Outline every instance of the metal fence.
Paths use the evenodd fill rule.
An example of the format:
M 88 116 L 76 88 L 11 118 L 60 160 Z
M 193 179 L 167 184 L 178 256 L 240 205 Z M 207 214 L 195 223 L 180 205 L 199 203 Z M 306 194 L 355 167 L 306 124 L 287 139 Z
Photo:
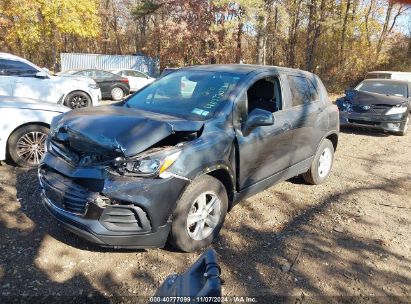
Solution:
M 73 69 L 100 69 L 104 70 L 117 69 L 133 69 L 141 71 L 151 76 L 157 76 L 159 73 L 159 60 L 146 56 L 118 55 L 87 54 L 83 53 L 61 53 L 61 70 L 63 71 Z

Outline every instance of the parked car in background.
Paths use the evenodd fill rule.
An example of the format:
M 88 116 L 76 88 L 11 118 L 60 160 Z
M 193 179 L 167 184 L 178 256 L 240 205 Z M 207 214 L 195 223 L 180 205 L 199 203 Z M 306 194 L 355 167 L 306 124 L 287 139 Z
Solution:
M 71 108 L 75 108 L 98 105 L 101 98 L 101 93 L 97 84 L 91 79 L 82 79 L 58 77 L 53 75 L 24 59 L 10 54 L 0 53 L 0 95 L 36 99 L 46 102 L 59 103 L 63 104 Z
M 127 78 L 129 80 L 130 90 L 132 92 L 134 92 L 147 85 L 155 81 L 155 78 L 149 76 L 142 72 L 136 70 L 128 69 L 118 69 L 116 70 L 111 70 L 111 72 L 120 76 L 123 77 Z
M 410 104 L 411 82 L 401 80 L 383 79 L 368 79 L 363 81 L 353 90 L 347 90 L 345 96 L 337 100 L 337 104 L 340 111 L 340 124 L 343 126 L 356 126 L 369 127 L 396 133 L 400 135 L 405 135 L 408 129 L 410 121 Z
M 367 79 L 385 79 L 402 80 L 411 82 L 411 72 L 405 72 L 385 71 L 372 71 L 367 73 L 366 78 Z
M 6 159 L 8 154 L 16 164 L 25 167 L 36 166 L 45 153 L 45 141 L 49 132 L 49 127 L 52 120 L 55 116 L 70 110 L 69 108 L 59 104 L 55 104 L 32 99 L 0 96 L 0 161 Z
M 207 65 L 182 68 L 161 78 L 132 95 L 121 104 L 97 108 L 76 110 L 53 119 L 48 149 L 39 169 L 39 178 L 42 189 L 44 205 L 67 229 L 92 242 L 105 246 L 128 247 L 162 247 L 167 240 L 181 251 L 195 251 L 210 244 L 222 226 L 227 212 L 234 204 L 279 182 L 301 174 L 309 184 L 322 184 L 330 174 L 339 135 L 338 108 L 329 101 L 325 87 L 316 75 L 298 70 L 266 66 L 244 65 Z M 191 96 L 182 93 L 181 81 L 195 82 Z
M 130 93 L 130 87 L 128 79 L 112 73 L 107 71 L 94 69 L 86 69 L 82 70 L 70 70 L 58 73 L 58 75 L 63 76 L 82 76 L 87 77 L 93 79 L 97 83 L 101 90 L 102 98 L 111 99 L 117 101 L 121 100 Z

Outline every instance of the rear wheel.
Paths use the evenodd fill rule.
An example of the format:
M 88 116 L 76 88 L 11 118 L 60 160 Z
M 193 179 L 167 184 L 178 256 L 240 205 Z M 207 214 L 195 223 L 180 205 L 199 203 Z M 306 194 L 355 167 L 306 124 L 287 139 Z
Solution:
M 91 105 L 91 98 L 85 93 L 80 91 L 76 91 L 68 94 L 65 100 L 64 105 L 72 109 L 81 108 L 86 107 Z
M 125 94 L 122 88 L 120 87 L 114 87 L 113 89 L 112 87 L 111 94 L 111 98 L 116 101 L 117 101 L 121 100 L 124 96 Z
M 46 127 L 38 125 L 28 125 L 20 128 L 13 132 L 8 141 L 8 152 L 13 161 L 18 165 L 24 167 L 28 167 L 37 166 L 47 150 L 45 145 L 47 136 L 50 130 Z
M 333 163 L 334 155 L 334 147 L 331 141 L 325 138 L 320 145 L 315 156 L 310 169 L 306 173 L 302 174 L 305 181 L 310 184 L 317 185 L 323 183 L 328 177 L 331 171 Z
M 169 241 L 173 246 L 180 250 L 187 252 L 196 251 L 209 245 L 218 234 L 223 224 L 227 212 L 228 202 L 227 194 L 224 185 L 215 178 L 208 175 L 203 175 L 191 183 L 184 192 L 177 204 L 176 210 L 173 214 L 173 218 Z

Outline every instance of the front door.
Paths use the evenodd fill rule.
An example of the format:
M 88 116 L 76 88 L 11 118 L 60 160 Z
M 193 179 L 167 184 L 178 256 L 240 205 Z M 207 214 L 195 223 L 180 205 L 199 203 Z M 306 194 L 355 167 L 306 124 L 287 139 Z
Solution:
M 274 75 L 268 75 L 262 78 L 257 78 L 243 95 L 239 99 L 236 105 L 241 113 L 234 118 L 240 120 L 240 123 L 235 122 L 237 139 L 239 152 L 239 167 L 238 169 L 240 190 L 252 185 L 276 174 L 279 180 L 285 174 L 290 162 L 290 153 L 292 137 L 292 133 L 291 124 L 289 119 L 288 110 L 282 110 L 283 101 L 280 87 L 280 78 Z M 260 108 L 272 112 L 274 119 L 274 124 L 267 126 L 259 126 L 244 134 L 243 127 L 247 119 L 248 114 L 255 108 Z M 246 106 L 241 106 L 241 103 L 246 103 Z

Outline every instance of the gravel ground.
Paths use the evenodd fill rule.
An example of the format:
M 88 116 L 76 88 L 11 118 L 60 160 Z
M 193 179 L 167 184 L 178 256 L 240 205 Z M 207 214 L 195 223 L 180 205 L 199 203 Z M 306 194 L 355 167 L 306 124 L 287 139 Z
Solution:
M 376 302 L 411 302 L 411 161 L 411 133 L 402 137 L 371 131 L 347 129 L 341 134 L 332 175 L 323 186 L 308 186 L 299 177 L 284 182 L 242 202 L 229 213 L 219 239 L 211 246 L 217 251 L 224 281 L 223 292 L 225 296 L 256 296 L 259 303 L 279 301 L 297 302 L 336 301 L 343 299 Z M 40 202 L 36 170 L 24 170 L 4 164 L 0 167 L 0 295 L 7 301 L 21 301 L 23 296 L 76 296 L 80 299 L 96 299 L 100 302 L 146 302 L 169 273 L 182 272 L 201 253 L 178 253 L 169 248 L 143 251 L 106 250 L 92 245 L 63 230 L 46 212 Z M 280 299 L 274 296 L 289 296 Z

